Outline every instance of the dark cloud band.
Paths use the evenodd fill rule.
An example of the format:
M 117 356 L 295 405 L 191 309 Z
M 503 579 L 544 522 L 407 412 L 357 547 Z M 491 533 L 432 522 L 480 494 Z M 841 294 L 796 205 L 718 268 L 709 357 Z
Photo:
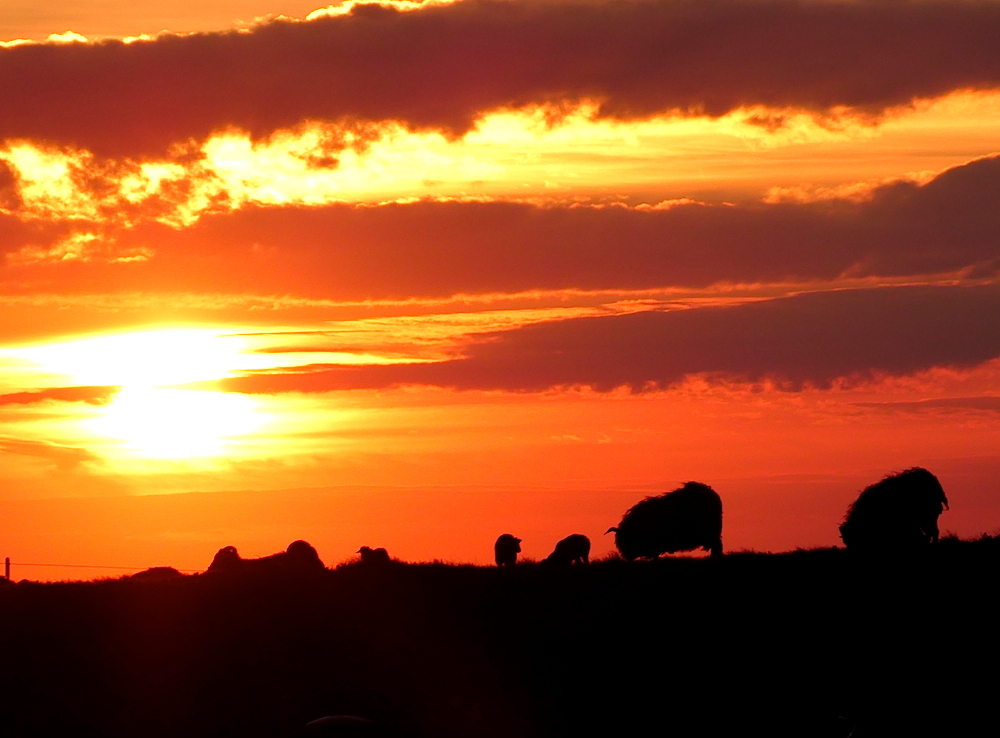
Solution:
M 481 114 L 498 107 L 599 101 L 601 115 L 630 119 L 671 111 L 702 111 L 715 116 L 745 105 L 792 106 L 824 113 L 842 105 L 871 113 L 959 89 L 995 88 L 1000 82 L 1000 3 L 933 0 L 825 2 L 817 0 L 678 0 L 619 2 L 468 1 L 405 13 L 375 5 L 359 6 L 349 15 L 306 22 L 274 21 L 245 32 L 163 36 L 152 42 L 36 45 L 0 49 L 0 138 L 24 138 L 79 145 L 100 154 L 135 157 L 160 154 L 170 146 L 233 125 L 259 135 L 309 119 L 396 121 L 461 133 Z
M 124 265 L 103 274 L 109 290 L 126 270 L 137 289 L 164 289 L 193 283 L 206 290 L 287 293 L 337 299 L 444 297 L 456 294 L 509 293 L 537 289 L 641 289 L 677 286 L 695 288 L 726 282 L 744 283 L 835 279 L 841 275 L 888 277 L 932 274 L 967 269 L 970 274 L 993 275 L 999 266 L 1000 212 L 992 195 L 1000 188 L 1000 157 L 952 169 L 926 185 L 904 182 L 880 187 L 869 202 L 730 206 L 683 205 L 664 211 L 640 211 L 625 208 L 547 207 L 513 203 L 421 203 L 364 208 L 341 206 L 312 209 L 248 209 L 232 215 L 209 217 L 186 231 L 150 226 L 120 239 L 154 247 L 158 256 L 147 263 Z M 69 271 L 87 267 L 68 265 L 67 280 L 97 286 L 97 276 Z

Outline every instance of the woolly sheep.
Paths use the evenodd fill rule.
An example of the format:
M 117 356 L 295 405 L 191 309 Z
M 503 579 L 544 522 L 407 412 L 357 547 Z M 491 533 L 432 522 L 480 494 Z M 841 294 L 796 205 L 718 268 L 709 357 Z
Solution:
M 499 536 L 496 541 L 494 547 L 495 559 L 497 567 L 510 566 L 516 564 L 517 554 L 521 552 L 520 544 L 522 540 L 510 534 L 505 533 Z
M 948 506 L 948 501 L 939 480 L 927 469 L 915 467 L 889 476 L 865 488 L 848 510 L 840 530 L 842 540 L 849 549 L 860 550 L 911 548 L 936 542 L 939 538 L 938 517 Z
M 720 556 L 722 552 L 722 503 L 718 494 L 709 486 L 692 481 L 673 491 L 657 496 L 647 497 L 628 510 L 617 527 L 609 528 L 607 532 L 615 532 L 615 543 L 622 556 L 627 560 L 642 558 L 654 559 L 665 553 L 672 553 L 700 548 L 710 551 L 712 556 Z

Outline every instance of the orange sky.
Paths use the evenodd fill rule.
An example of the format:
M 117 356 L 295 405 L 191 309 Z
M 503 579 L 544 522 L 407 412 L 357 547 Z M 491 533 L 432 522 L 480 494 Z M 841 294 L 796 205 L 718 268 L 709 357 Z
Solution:
M 260 556 L 306 537 L 331 565 L 365 545 L 382 545 L 401 558 L 488 562 L 497 533 L 515 532 L 529 556 L 542 557 L 569 532 L 586 533 L 600 554 L 611 549 L 603 534 L 634 501 L 693 479 L 713 485 L 724 499 L 726 548 L 782 549 L 837 544 L 837 523 L 858 490 L 887 473 L 919 464 L 938 474 L 953 504 L 940 526 L 966 536 L 999 529 L 1000 314 L 997 132 L 1000 116 L 1000 7 L 996 3 L 902 2 L 540 2 L 364 3 L 317 12 L 314 3 L 248 1 L 143 3 L 5 2 L 0 15 L 0 417 L 0 553 L 16 562 L 15 578 L 91 577 L 115 570 L 30 567 L 27 562 L 202 569 L 224 544 Z

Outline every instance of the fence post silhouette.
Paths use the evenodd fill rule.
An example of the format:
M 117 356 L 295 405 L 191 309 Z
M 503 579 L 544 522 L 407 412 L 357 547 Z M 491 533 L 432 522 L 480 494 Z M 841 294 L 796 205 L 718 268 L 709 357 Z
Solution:
M 10 580 L 10 558 L 6 556 L 4 563 L 4 575 L 7 580 Z

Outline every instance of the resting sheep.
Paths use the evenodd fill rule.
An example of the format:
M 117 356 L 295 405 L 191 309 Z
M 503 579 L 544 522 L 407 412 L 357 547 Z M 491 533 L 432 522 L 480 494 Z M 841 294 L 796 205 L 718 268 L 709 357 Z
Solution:
M 385 548 L 377 548 L 373 549 L 367 546 L 362 546 L 358 551 L 362 563 L 367 564 L 385 564 L 390 562 L 389 554 Z
M 505 533 L 499 536 L 494 545 L 495 560 L 497 567 L 512 566 L 516 563 L 517 554 L 521 552 L 520 544 L 522 540 L 510 534 Z
M 712 556 L 720 556 L 722 552 L 722 503 L 718 494 L 709 486 L 696 482 L 689 482 L 676 490 L 657 496 L 647 497 L 628 510 L 617 527 L 609 528 L 607 532 L 615 532 L 615 543 L 622 556 L 627 560 L 642 558 L 654 559 L 665 553 L 672 553 L 700 548 L 710 551 Z
M 285 551 L 260 558 L 248 559 L 242 558 L 234 546 L 226 546 L 218 551 L 208 569 L 207 573 L 250 573 L 259 574 L 270 573 L 293 574 L 321 571 L 326 569 L 314 548 L 305 541 L 299 540 L 290 544 Z
M 585 564 L 589 563 L 589 555 L 591 543 L 587 536 L 580 534 L 573 534 L 557 542 L 553 552 L 543 560 L 543 563 L 562 565 L 569 565 L 573 563 Z
M 939 480 L 926 469 L 915 467 L 887 477 L 863 490 L 848 510 L 840 530 L 841 537 L 845 545 L 852 550 L 883 550 L 913 548 L 936 542 L 939 538 L 938 517 L 949 504 Z

